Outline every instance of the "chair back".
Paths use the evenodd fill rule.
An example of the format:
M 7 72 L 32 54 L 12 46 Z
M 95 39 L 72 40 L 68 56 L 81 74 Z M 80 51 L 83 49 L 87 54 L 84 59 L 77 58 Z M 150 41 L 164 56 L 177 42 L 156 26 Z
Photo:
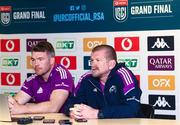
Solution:
M 145 118 L 154 118 L 154 107 L 152 105 L 148 104 L 141 104 L 141 110 Z

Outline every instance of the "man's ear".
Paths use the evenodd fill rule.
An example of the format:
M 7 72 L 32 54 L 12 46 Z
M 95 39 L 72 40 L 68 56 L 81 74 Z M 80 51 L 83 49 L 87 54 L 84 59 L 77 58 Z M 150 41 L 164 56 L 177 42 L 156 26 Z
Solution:
M 51 57 L 50 60 L 51 65 L 54 65 L 55 63 L 55 57 Z
M 114 68 L 116 64 L 116 61 L 114 60 L 110 60 L 109 63 L 109 68 L 110 70 Z

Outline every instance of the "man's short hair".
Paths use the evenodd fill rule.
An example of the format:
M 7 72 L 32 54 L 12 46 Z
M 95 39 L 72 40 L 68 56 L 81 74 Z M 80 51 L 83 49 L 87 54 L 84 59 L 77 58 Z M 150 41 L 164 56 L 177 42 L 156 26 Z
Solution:
M 46 52 L 52 56 L 53 58 L 55 56 L 55 52 L 53 47 L 51 43 L 47 42 L 43 42 L 45 41 L 41 42 L 40 42 L 34 46 L 31 50 L 31 52 Z
M 106 50 L 106 56 L 107 54 L 106 58 L 110 60 L 115 60 L 117 63 L 117 57 L 116 52 L 114 48 L 112 46 L 103 44 L 104 45 L 99 45 L 95 47 L 92 49 L 92 53 L 96 51 L 102 50 Z

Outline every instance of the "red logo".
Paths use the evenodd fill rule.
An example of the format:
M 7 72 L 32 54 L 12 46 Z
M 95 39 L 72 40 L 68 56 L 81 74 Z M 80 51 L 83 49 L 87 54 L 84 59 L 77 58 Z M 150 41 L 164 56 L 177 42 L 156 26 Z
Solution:
M 76 69 L 76 56 L 56 56 L 55 59 L 56 63 L 59 64 L 60 64 L 67 68 L 67 69 L 74 70 Z
M 140 88 L 140 75 L 135 75 L 135 76 L 138 81 L 138 85 Z
M 1 42 L 1 51 L 4 52 L 19 52 L 20 50 L 20 39 L 2 39 L 0 40 Z
M 139 51 L 139 37 L 116 37 L 115 40 L 115 44 L 114 42 L 115 46 L 115 50 L 118 51 Z
M 1 81 L 2 85 L 7 86 L 20 86 L 21 82 L 20 84 L 20 73 L 1 73 Z

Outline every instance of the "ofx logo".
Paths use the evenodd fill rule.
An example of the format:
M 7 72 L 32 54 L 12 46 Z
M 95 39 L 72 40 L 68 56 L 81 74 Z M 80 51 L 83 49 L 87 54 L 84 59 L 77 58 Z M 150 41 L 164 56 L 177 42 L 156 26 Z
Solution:
M 115 50 L 118 51 L 139 51 L 139 37 L 115 37 L 115 42 L 114 40 L 115 44 L 114 42 L 115 48 Z
M 117 58 L 118 63 L 125 63 L 126 67 L 130 68 L 132 70 L 138 70 L 139 68 L 139 59 L 140 61 L 139 57 L 133 56 L 118 56 L 118 60 Z
M 20 39 L 0 39 L 1 43 L 1 51 L 4 52 L 19 52 L 20 50 Z
M 107 41 L 105 37 L 101 37 L 103 38 L 84 38 L 83 41 L 83 49 L 85 52 L 89 52 L 95 47 L 99 45 L 106 44 Z
M 76 69 L 76 56 L 56 56 L 55 59 L 56 63 L 59 64 L 60 64 L 67 68 L 67 69 L 74 70 Z
M 1 73 L 1 81 L 2 85 L 7 86 L 20 86 L 20 73 Z
M 27 68 L 28 69 L 33 69 L 32 63 L 31 60 L 31 56 L 27 56 L 26 58 L 27 62 L 26 60 Z
M 148 56 L 148 70 L 164 70 L 162 71 L 167 70 L 174 70 L 174 64 L 175 66 L 174 61 L 174 56 Z
M 73 39 L 59 39 L 55 40 L 56 42 L 56 50 L 63 51 L 68 51 L 66 50 L 70 51 L 74 51 L 75 49 L 75 40 Z
M 128 0 L 113 0 L 113 13 L 114 19 L 118 22 L 124 22 L 128 17 Z
M 90 70 L 91 68 L 90 56 L 84 56 L 84 70 Z
M 149 77 L 148 75 L 148 80 L 149 86 L 148 84 L 149 90 L 175 90 L 175 76 L 171 75 L 156 75 L 158 76 L 154 75 L 150 75 Z
M 173 95 L 149 95 L 149 104 L 153 105 L 155 108 L 155 109 L 170 110 L 175 110 L 175 96 Z
M 26 48 L 27 52 L 30 52 L 33 46 L 37 45 L 37 43 L 42 42 L 46 42 L 48 40 L 46 39 L 26 39 Z
M 19 68 L 20 66 L 20 58 L 18 57 L 5 57 L 5 56 L 1 58 L 1 64 L 2 68 Z
M 8 26 L 11 22 L 11 15 L 12 7 L 10 6 L 0 6 L 0 23 L 5 26 Z
M 174 36 L 155 36 L 151 37 L 148 37 L 148 51 L 170 51 L 174 50 Z

